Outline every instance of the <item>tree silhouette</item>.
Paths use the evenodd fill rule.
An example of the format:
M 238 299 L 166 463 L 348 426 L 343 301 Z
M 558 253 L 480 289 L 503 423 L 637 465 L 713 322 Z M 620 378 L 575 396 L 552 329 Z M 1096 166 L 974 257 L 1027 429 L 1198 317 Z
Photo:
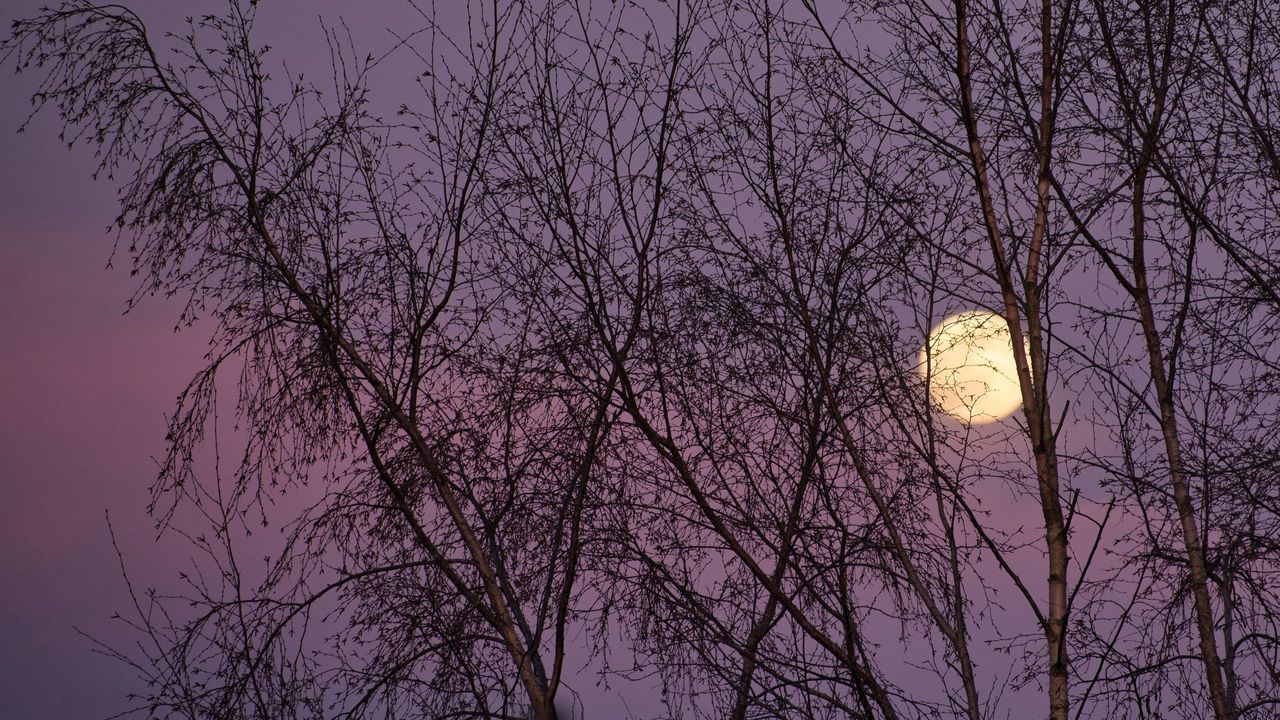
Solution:
M 652 682 L 670 717 L 990 718 L 1024 714 L 1031 695 L 1052 720 L 1091 717 L 1269 718 L 1280 711 L 1280 594 L 1277 590 L 1277 335 L 1277 27 L 1268 3 L 781 2 L 745 0 L 475 2 L 459 24 L 409 2 L 416 29 L 398 33 L 394 52 L 417 59 L 419 92 L 385 117 L 372 110 L 385 57 L 362 54 L 339 27 L 327 31 L 334 72 L 321 84 L 287 73 L 253 37 L 256 4 L 235 1 L 159 45 L 129 8 L 75 1 L 16 23 L 3 57 L 44 77 L 35 104 L 58 115 L 70 140 L 95 144 L 106 176 L 122 175 L 118 229 L 147 293 L 182 297 L 184 322 L 207 317 L 214 327 L 209 364 L 180 395 L 151 511 L 205 553 L 178 597 L 134 594 L 139 648 L 113 651 L 148 681 L 139 708 L 159 718 L 617 716 L 617 710 L 575 706 L 573 665 L 591 664 L 601 683 Z M 1005 318 L 1023 407 L 1003 422 L 975 425 L 946 416 L 930 396 L 929 331 L 941 318 L 982 308 Z M 261 581 L 248 579 L 237 541 L 287 491 L 304 497 Z M 217 451 L 218 389 L 233 383 L 245 447 L 232 472 L 197 472 L 202 449 Z

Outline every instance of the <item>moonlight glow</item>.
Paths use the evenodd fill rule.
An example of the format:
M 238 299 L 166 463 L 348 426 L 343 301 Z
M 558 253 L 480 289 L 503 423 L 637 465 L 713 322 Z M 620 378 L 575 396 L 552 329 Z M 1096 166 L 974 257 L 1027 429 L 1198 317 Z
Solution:
M 933 402 L 945 413 L 961 421 L 973 424 L 983 424 L 998 421 L 1010 415 L 1021 406 L 1021 395 L 1008 325 L 1003 317 L 984 311 L 972 311 L 948 317 L 931 330 L 928 343 L 920 351 L 920 371 L 928 383 Z

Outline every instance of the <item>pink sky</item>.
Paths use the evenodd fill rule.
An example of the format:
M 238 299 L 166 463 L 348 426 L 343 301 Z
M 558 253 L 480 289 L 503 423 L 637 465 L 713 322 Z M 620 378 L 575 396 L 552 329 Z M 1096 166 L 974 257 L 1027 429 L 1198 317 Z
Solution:
M 25 113 L 31 80 L 5 72 L 0 80 L 0 159 L 0 386 L 0 621 L 0 703 L 4 717 L 30 720 L 96 718 L 121 708 L 130 674 L 122 664 L 89 653 L 89 645 L 71 626 L 113 637 L 109 615 L 128 601 L 107 533 L 105 512 L 109 510 L 132 565 L 154 583 L 178 559 L 165 557 L 145 512 L 147 489 L 164 436 L 164 414 L 204 351 L 198 334 L 175 335 L 171 329 L 176 308 L 157 302 L 122 316 L 132 285 L 126 267 L 105 270 L 112 239 L 103 231 L 113 215 L 112 189 L 89 179 L 92 164 L 87 152 L 66 153 L 47 124 L 39 123 L 20 136 L 14 132 Z M 37 2 L 19 2 L 5 7 L 4 27 L 15 14 L 33 11 Z

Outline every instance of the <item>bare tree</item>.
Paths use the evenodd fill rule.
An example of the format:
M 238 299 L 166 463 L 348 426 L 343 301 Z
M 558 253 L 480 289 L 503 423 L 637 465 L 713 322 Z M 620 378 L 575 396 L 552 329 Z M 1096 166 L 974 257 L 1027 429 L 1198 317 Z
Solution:
M 164 50 L 128 8 L 75 1 L 16 24 L 4 57 L 45 73 L 36 103 L 59 114 L 70 137 L 98 145 L 103 171 L 125 175 L 118 228 L 148 292 L 183 297 L 185 322 L 208 316 L 215 328 L 209 365 L 182 394 L 153 508 L 159 523 L 186 533 L 206 557 L 179 598 L 134 596 L 143 655 L 119 653 L 151 683 L 143 704 L 153 715 L 187 717 L 564 717 L 578 666 L 593 666 L 599 683 L 654 682 L 670 717 L 984 718 L 1026 713 L 1030 684 L 1050 717 L 1274 717 L 1280 674 L 1276 564 L 1275 199 L 1275 26 L 1263 3 L 845 3 L 689 0 L 652 4 L 550 1 L 471 4 L 463 30 L 410 3 L 419 30 L 396 33 L 392 51 L 421 61 L 420 93 L 385 113 L 373 111 L 382 58 L 357 52 L 340 25 L 327 31 L 333 51 L 332 90 L 281 72 L 253 38 L 255 3 L 197 20 Z M 942 316 L 981 307 L 1001 316 L 1010 333 L 1022 413 L 985 429 L 944 415 L 935 404 L 929 330 Z M 285 492 L 308 499 L 261 578 L 249 569 L 241 541 Z M 202 447 L 219 454 L 217 391 L 233 383 L 245 440 L 234 471 L 201 466 Z M 1004 515 L 1034 506 L 1035 521 Z

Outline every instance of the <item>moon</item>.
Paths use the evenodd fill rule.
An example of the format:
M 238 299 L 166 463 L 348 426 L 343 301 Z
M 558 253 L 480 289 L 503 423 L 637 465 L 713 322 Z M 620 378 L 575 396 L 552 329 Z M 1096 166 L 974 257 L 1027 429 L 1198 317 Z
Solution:
M 942 412 L 958 420 L 973 425 L 992 423 L 1006 418 L 1021 407 L 1022 399 L 1008 323 L 1001 315 L 979 310 L 962 313 L 945 318 L 930 331 L 928 341 L 919 354 L 921 375 L 928 385 L 931 399 Z

